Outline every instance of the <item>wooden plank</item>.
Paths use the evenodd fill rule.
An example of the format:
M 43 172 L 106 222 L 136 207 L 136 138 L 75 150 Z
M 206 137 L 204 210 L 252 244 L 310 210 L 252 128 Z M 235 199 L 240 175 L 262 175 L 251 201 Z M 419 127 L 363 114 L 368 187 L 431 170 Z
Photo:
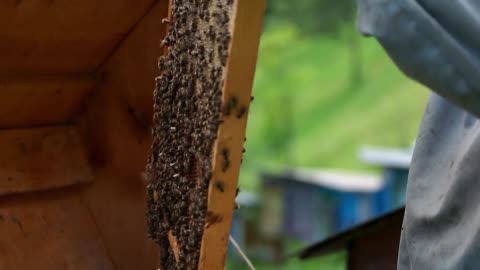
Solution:
M 116 168 L 109 167 L 101 170 L 95 170 L 93 183 L 86 188 L 83 199 L 88 205 L 102 238 L 104 244 L 117 270 L 128 270 L 137 269 L 154 270 L 158 269 L 159 259 L 159 253 L 157 245 L 147 237 L 147 228 L 145 220 L 146 184 L 140 173 L 134 174 L 130 174 Z
M 246 128 L 248 111 L 251 99 L 251 92 L 255 70 L 258 48 L 266 0 L 236 0 L 233 12 L 232 39 L 229 50 L 229 57 L 226 69 L 226 76 L 222 99 L 222 104 L 226 104 L 234 97 L 238 100 L 238 110 L 247 109 L 241 118 L 238 112 L 223 116 L 223 122 L 218 131 L 218 138 L 215 144 L 213 160 L 213 175 L 209 186 L 208 205 L 205 228 L 202 240 L 200 258 L 198 270 L 223 270 L 225 266 L 225 261 L 236 192 Z M 228 170 L 222 170 L 222 164 L 224 160 L 222 149 L 228 149 L 230 165 Z M 223 181 L 223 189 L 217 188 L 217 181 Z
M 159 75 L 158 64 L 158 57 L 161 53 L 160 41 L 165 34 L 166 26 L 160 21 L 167 16 L 167 1 L 158 1 L 157 3 L 137 26 L 102 68 L 100 72 L 106 75 L 94 97 L 89 101 L 87 113 L 82 116 L 82 125 L 85 129 L 86 135 L 90 149 L 94 155 L 98 165 L 113 166 L 124 172 L 140 173 L 145 170 L 145 165 L 151 145 L 151 126 L 153 111 L 153 93 L 155 77 Z
M 159 264 L 159 251 L 155 243 L 148 238 L 145 217 L 147 196 L 145 191 L 146 183 L 142 175 L 151 145 L 151 132 L 150 127 L 153 110 L 153 100 L 154 78 L 159 74 L 157 60 L 161 52 L 160 42 L 165 33 L 165 25 L 160 22 L 167 14 L 167 1 L 157 1 L 150 11 L 122 43 L 99 71 L 106 74 L 95 95 L 90 99 L 86 113 L 81 116 L 80 125 L 83 129 L 94 168 L 94 181 L 85 192 L 83 199 L 88 203 L 104 243 L 117 270 L 144 269 L 157 269 Z
M 81 72 L 91 72 L 103 62 L 117 45 L 129 32 L 132 27 L 140 20 L 156 0 L 108 0 L 104 1 L 64 0 L 15 0 L 13 1 L 0 1 L 0 64 L 0 74 L 22 73 L 30 74 L 34 73 L 51 74 Z
M 9 194 L 45 190 L 73 185 L 91 181 L 91 173 L 84 145 L 75 127 L 67 126 L 60 127 L 27 129 L 8 130 L 0 131 L 0 196 Z
M 4 77 L 0 79 L 0 128 L 26 127 L 56 124 L 61 124 L 69 122 L 81 111 L 86 98 L 95 89 L 98 80 L 92 77 Z
M 150 9 L 150 11 L 125 40 L 115 53 L 102 68 L 100 72 L 110 74 L 105 79 L 104 87 L 112 95 L 118 95 L 129 105 L 147 116 L 147 120 L 151 123 L 151 119 L 153 114 L 153 93 L 155 78 L 159 75 L 158 62 L 158 56 L 161 55 L 162 49 L 160 43 L 166 31 L 166 26 L 161 20 L 168 15 L 168 0 L 162 0 Z
M 350 240 L 348 252 L 348 270 L 361 270 L 365 269 L 378 270 L 396 270 L 397 268 L 398 255 L 400 243 L 400 234 L 402 229 L 403 217 L 403 209 L 398 215 L 390 216 L 390 220 L 383 220 L 383 224 L 379 224 L 374 228 L 370 228 L 362 233 Z
M 96 225 L 87 207 L 78 196 L 79 192 L 63 191 L 52 192 L 0 198 L 0 270 L 16 269 L 21 270 L 31 269 L 40 270 L 58 270 L 62 269 L 77 270 L 89 269 L 94 270 L 116 270 L 109 257 L 108 253 L 103 245 L 101 237 L 97 230 Z M 48 178 L 42 180 L 49 182 Z

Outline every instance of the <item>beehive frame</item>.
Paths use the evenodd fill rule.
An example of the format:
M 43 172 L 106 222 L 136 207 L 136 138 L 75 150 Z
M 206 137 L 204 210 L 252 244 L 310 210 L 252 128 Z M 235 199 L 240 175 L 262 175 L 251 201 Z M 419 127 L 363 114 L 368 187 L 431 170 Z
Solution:
M 165 231 L 158 231 L 155 227 L 151 230 L 152 234 L 162 234 L 153 237 L 163 246 L 162 263 L 163 268 L 173 267 L 164 261 L 175 259 L 179 269 L 191 269 L 192 260 L 194 265 L 198 265 L 197 269 L 224 269 L 231 222 L 234 208 L 234 202 L 237 191 L 238 178 L 243 149 L 248 112 L 251 100 L 251 94 L 260 34 L 262 26 L 263 13 L 265 8 L 265 1 L 235 0 L 237 1 L 219 1 L 231 6 L 230 21 L 228 25 L 229 36 L 222 39 L 228 48 L 224 47 L 225 57 L 221 56 L 223 50 L 219 50 L 219 59 L 223 68 L 223 72 L 214 73 L 213 77 L 222 75 L 221 86 L 220 109 L 216 111 L 215 104 L 206 106 L 213 106 L 213 114 L 218 114 L 218 119 L 213 117 L 212 129 L 216 134 L 205 139 L 212 140 L 211 163 L 207 166 L 208 174 L 208 181 L 193 179 L 197 187 L 204 181 L 208 187 L 206 197 L 206 208 L 201 216 L 204 220 L 201 224 L 201 240 L 199 253 L 193 256 L 184 254 L 193 248 L 184 248 L 186 242 L 183 238 L 180 245 L 175 235 L 181 233 L 180 229 L 165 225 L 170 228 Z M 150 160 L 149 177 L 155 181 L 155 177 L 159 177 L 154 167 L 158 165 L 156 144 L 154 139 L 153 155 Z M 149 189 L 151 206 L 167 194 L 160 192 L 158 185 Z M 166 80 L 165 69 L 164 74 L 157 82 L 157 97 L 163 86 L 171 91 L 173 86 L 164 86 L 168 83 L 175 83 L 175 78 Z M 186 169 L 196 171 L 199 163 L 194 155 L 193 161 L 185 165 Z M 170 23 L 177 18 L 172 18 L 172 1 L 170 1 L 169 16 L 163 21 Z M 150 216 L 150 226 L 163 222 L 164 217 L 152 221 Z M 195 226 L 185 226 L 190 232 L 190 238 L 194 238 L 195 234 L 190 230 L 196 230 Z M 169 177 L 163 172 L 167 170 L 172 174 L 175 170 L 167 169 L 162 170 L 162 181 Z M 167 36 L 163 44 L 168 45 L 176 41 Z M 157 137 L 169 136 L 166 132 L 158 132 Z M 164 112 L 163 116 L 173 117 L 171 112 Z M 189 258 L 187 262 L 179 262 L 183 257 Z M 154 124 L 163 125 L 159 121 L 154 118 Z M 173 164 L 179 161 L 178 157 L 172 159 Z M 163 115 L 158 108 L 157 118 Z M 165 68 L 169 64 L 160 63 L 161 67 Z M 185 177 L 183 181 L 188 184 L 189 177 Z M 191 24 L 187 16 L 185 23 Z M 217 3 L 205 1 L 211 5 Z M 182 56 L 175 55 L 175 60 Z M 174 22 L 177 28 L 179 22 Z M 172 69 L 179 70 L 174 65 Z M 164 53 L 168 54 L 168 47 Z M 164 125 L 164 129 L 170 127 Z M 173 177 L 170 181 L 176 181 Z M 185 146 L 180 143 L 180 147 Z M 163 163 L 169 159 L 164 159 Z
M 225 261 L 233 211 L 233 206 L 237 189 L 240 166 L 245 138 L 248 110 L 241 118 L 243 106 L 249 107 L 251 100 L 251 91 L 253 84 L 258 48 L 266 0 L 237 0 L 234 7 L 232 30 L 232 38 L 229 51 L 229 59 L 227 65 L 225 82 L 222 99 L 222 104 L 228 104 L 232 98 L 237 98 L 239 106 L 236 114 L 223 115 L 223 124 L 220 126 L 214 152 L 214 158 L 213 177 L 209 187 L 207 213 L 220 216 L 218 224 L 207 225 L 203 235 L 200 257 L 199 270 L 214 269 L 223 269 Z M 223 149 L 229 149 L 231 168 L 225 172 L 222 171 Z M 218 188 L 218 184 L 214 179 L 224 179 L 224 192 Z

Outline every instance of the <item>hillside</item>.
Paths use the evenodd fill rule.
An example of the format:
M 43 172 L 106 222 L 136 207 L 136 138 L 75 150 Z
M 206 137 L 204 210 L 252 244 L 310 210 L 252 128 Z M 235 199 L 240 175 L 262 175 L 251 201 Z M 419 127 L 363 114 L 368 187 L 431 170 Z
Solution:
M 370 145 L 393 147 L 409 147 L 414 140 L 429 93 L 425 88 L 410 80 L 400 73 L 375 40 L 359 37 L 351 26 L 346 28 L 344 36 L 357 38 L 363 78 L 360 82 L 351 82 L 350 77 L 350 46 L 344 39 L 337 39 L 318 36 L 308 38 L 300 36 L 291 26 L 283 25 L 267 29 L 262 36 L 254 87 L 254 101 L 250 111 L 247 133 L 246 151 L 240 178 L 240 185 L 242 190 L 255 190 L 259 187 L 258 171 L 267 169 L 271 170 L 280 169 L 285 166 L 298 166 L 360 170 L 376 170 L 364 164 L 357 158 L 359 146 Z M 344 270 L 344 252 L 332 256 L 305 262 L 293 260 L 282 266 L 257 263 L 258 269 L 306 270 L 311 269 Z
M 358 149 L 362 144 L 397 147 L 407 147 L 413 142 L 428 95 L 428 90 L 410 80 L 400 73 L 374 39 L 358 37 L 359 50 L 363 80 L 357 83 L 352 83 L 349 76 L 350 64 L 350 55 L 349 44 L 343 40 L 318 36 L 310 38 L 301 37 L 294 28 L 286 26 L 267 29 L 262 37 L 254 88 L 255 99 L 250 112 L 247 134 L 246 153 L 241 175 L 241 186 L 245 189 L 255 189 L 258 183 L 257 174 L 258 170 L 280 168 L 284 165 L 369 170 L 373 170 L 356 158 Z M 350 35 L 349 31 L 353 31 L 353 27 L 346 29 L 346 35 Z

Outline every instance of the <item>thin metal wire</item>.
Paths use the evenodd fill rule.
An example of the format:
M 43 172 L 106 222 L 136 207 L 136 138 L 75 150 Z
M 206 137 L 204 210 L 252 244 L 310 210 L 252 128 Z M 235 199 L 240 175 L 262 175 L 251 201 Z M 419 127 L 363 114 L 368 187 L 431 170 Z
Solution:
M 250 260 L 242 250 L 238 244 L 235 240 L 230 234 L 229 236 L 229 240 L 235 248 L 247 265 L 249 266 L 250 270 L 256 270 L 256 269 Z

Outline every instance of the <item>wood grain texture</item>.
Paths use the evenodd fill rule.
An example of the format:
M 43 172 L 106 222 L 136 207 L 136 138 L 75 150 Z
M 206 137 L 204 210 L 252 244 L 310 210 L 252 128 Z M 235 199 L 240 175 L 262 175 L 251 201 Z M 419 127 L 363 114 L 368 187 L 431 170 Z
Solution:
M 158 1 L 157 3 L 124 41 L 116 51 L 102 67 L 99 71 L 104 75 L 102 82 L 88 104 L 88 109 L 81 119 L 90 148 L 91 157 L 98 166 L 113 166 L 125 171 L 138 173 L 144 171 L 151 143 L 151 134 L 150 127 L 152 122 L 153 108 L 153 94 L 155 78 L 159 73 L 157 59 L 161 52 L 160 42 L 166 31 L 166 26 L 160 21 L 167 16 L 168 1 Z
M 148 238 L 145 219 L 146 183 L 142 176 L 150 146 L 150 127 L 152 115 L 154 77 L 158 75 L 157 58 L 161 51 L 160 42 L 165 30 L 161 20 L 167 13 L 167 1 L 158 0 L 74 1 L 60 0 L 14 0 L 0 2 L 0 239 L 0 270 L 21 269 L 117 270 L 154 269 L 158 266 L 158 250 Z M 100 79 L 78 74 L 101 75 Z
M 91 76 L 83 77 L 6 77 L 0 78 L 0 129 L 22 127 L 43 126 L 57 124 L 62 124 L 70 122 L 82 111 L 84 103 L 89 95 L 95 89 L 98 79 Z
M 103 1 L 63 0 L 9 0 L 0 2 L 0 64 L 0 74 L 53 74 L 80 73 L 90 72 L 97 68 L 111 53 L 118 44 L 144 15 L 155 0 L 111 0 Z
M 87 158 L 86 150 L 82 140 L 76 129 L 70 126 L 63 126 L 63 127 L 28 129 L 17 129 L 0 131 L 0 196 L 9 194 L 47 190 L 55 188 L 64 187 L 91 181 L 91 173 Z
M 202 241 L 200 258 L 198 270 L 224 270 L 225 261 L 237 186 L 248 114 L 258 49 L 266 0 L 235 0 L 232 28 L 232 39 L 229 50 L 229 57 L 226 70 L 226 76 L 222 99 L 222 104 L 227 104 L 231 98 L 235 97 L 239 104 L 233 114 L 223 115 L 223 124 L 219 127 L 218 136 L 214 149 L 213 164 L 213 174 L 209 187 L 207 217 Z M 222 170 L 225 149 L 228 149 L 229 167 L 227 171 Z M 215 184 L 219 181 L 223 182 L 223 190 L 218 189 Z M 239 118 L 240 110 L 248 109 Z
M 7 270 L 15 269 L 22 270 L 32 269 L 39 270 L 58 270 L 62 269 L 75 270 L 116 270 L 103 246 L 101 237 L 98 232 L 94 221 L 87 207 L 74 192 L 63 190 L 33 195 L 26 195 L 4 198 L 0 198 L 0 270 Z
M 154 243 L 147 237 L 147 228 L 145 218 L 146 207 L 144 202 L 147 200 L 146 191 L 146 183 L 140 173 L 136 174 L 129 174 L 114 168 L 104 168 L 106 169 L 94 170 L 94 176 L 92 184 L 86 189 L 82 197 L 90 210 L 93 218 L 103 241 L 104 246 L 110 255 L 112 261 L 116 267 L 116 270 L 128 270 L 137 269 L 156 270 L 158 266 L 159 256 L 158 249 Z
M 146 210 L 146 183 L 143 174 L 151 144 L 150 126 L 152 121 L 153 107 L 153 94 L 155 78 L 158 74 L 157 58 L 161 53 L 160 41 L 165 34 L 165 25 L 160 22 L 167 14 L 168 1 L 157 1 L 147 14 L 98 71 L 105 75 L 89 102 L 87 111 L 82 115 L 79 123 L 88 145 L 90 160 L 94 169 L 93 183 L 84 191 L 83 198 L 88 204 L 104 243 L 117 270 L 144 269 L 157 269 L 159 262 L 159 253 L 155 243 L 148 239 L 145 216 Z

